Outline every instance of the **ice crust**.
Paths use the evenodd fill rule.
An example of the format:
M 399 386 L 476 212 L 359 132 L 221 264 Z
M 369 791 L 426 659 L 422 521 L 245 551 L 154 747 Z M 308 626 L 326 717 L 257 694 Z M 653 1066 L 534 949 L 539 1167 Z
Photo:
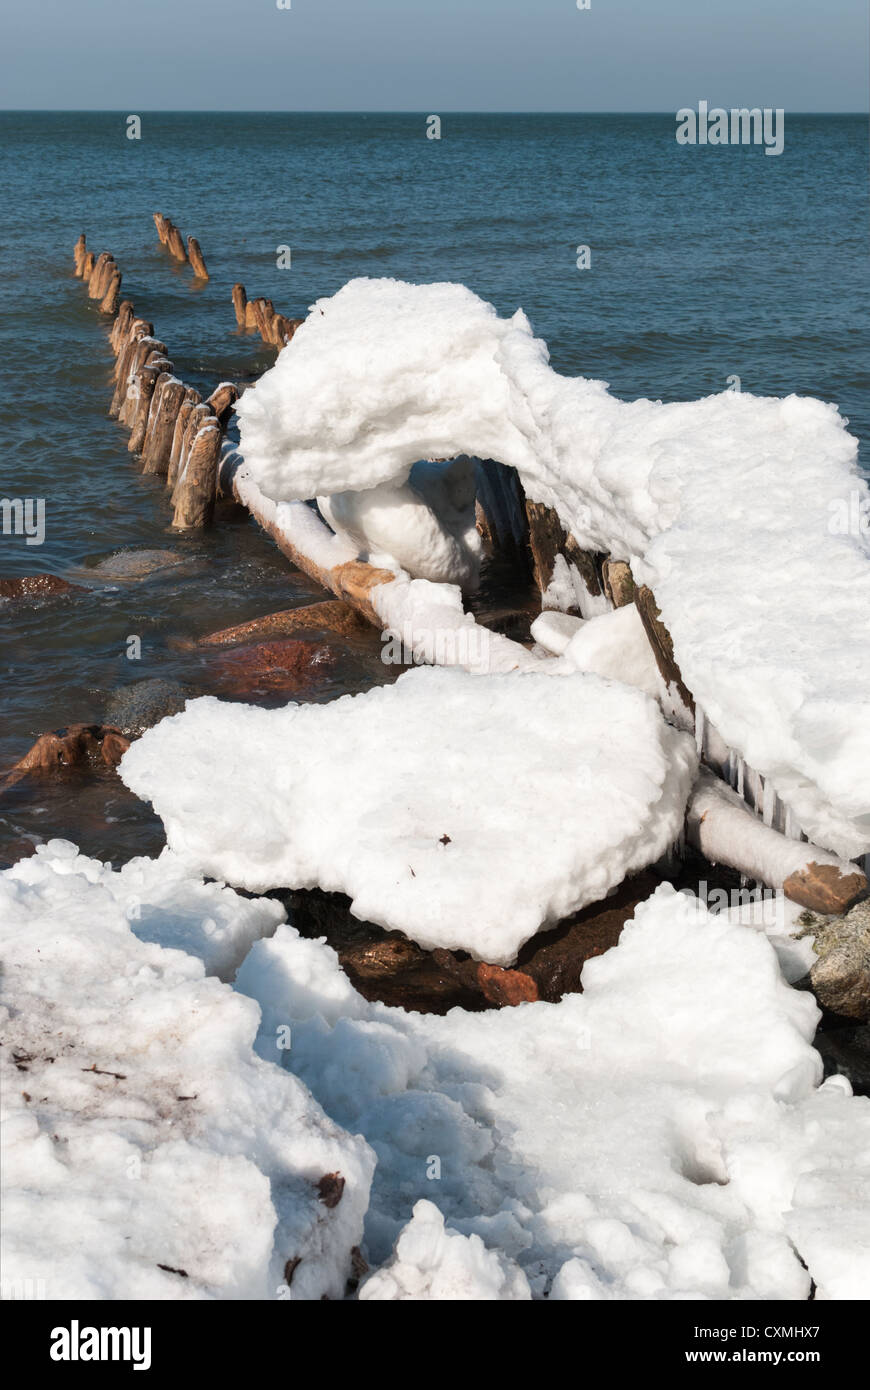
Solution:
M 667 725 L 654 701 L 628 686 L 587 674 L 474 676 L 458 670 L 421 668 L 407 672 L 394 684 L 322 705 L 295 705 L 270 711 L 203 698 L 149 731 L 125 754 L 119 772 L 130 789 L 150 800 L 165 824 L 169 845 L 190 869 L 256 892 L 275 887 L 318 887 L 350 894 L 354 915 L 405 933 L 424 946 L 465 949 L 485 961 L 506 964 L 537 929 L 603 897 L 627 876 L 661 857 L 678 837 L 697 761 L 691 739 Z

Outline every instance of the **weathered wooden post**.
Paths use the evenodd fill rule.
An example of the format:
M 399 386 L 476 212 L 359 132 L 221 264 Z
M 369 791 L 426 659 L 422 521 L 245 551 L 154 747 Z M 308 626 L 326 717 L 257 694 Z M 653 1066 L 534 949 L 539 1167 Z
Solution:
M 132 453 L 140 453 L 144 443 L 151 403 L 158 380 L 164 372 L 161 364 L 143 365 L 137 373 L 137 393 L 134 413 L 131 422 L 132 431 L 127 450 Z
M 238 388 L 232 383 L 222 382 L 207 399 L 207 403 L 217 418 L 222 430 L 225 431 L 239 396 Z
M 167 487 L 173 490 L 185 459 L 185 448 L 187 437 L 187 429 L 193 409 L 202 403 L 200 395 L 193 388 L 187 387 L 176 419 L 167 473 Z
M 84 261 L 87 253 L 86 240 L 85 234 L 83 232 L 78 239 L 75 245 L 73 254 L 74 258 L 75 273 L 76 277 L 81 278 Z
M 168 238 L 168 229 L 169 225 L 168 220 L 161 212 L 155 212 L 153 217 L 160 242 L 165 245 Z
M 647 586 L 635 587 L 634 600 L 661 675 L 672 697 L 679 700 L 685 708 L 691 720 L 695 718 L 695 704 L 692 694 L 685 685 L 674 655 L 673 641 L 661 618 L 653 593 Z
M 139 392 L 138 383 L 139 373 L 149 361 L 152 353 L 156 353 L 158 357 L 162 357 L 166 351 L 165 345 L 149 335 L 138 338 L 134 344 L 129 365 L 127 393 L 120 409 L 118 419 L 132 429 L 138 410 Z
M 126 341 L 122 345 L 116 360 L 115 375 L 116 385 L 109 411 L 110 417 L 121 419 L 126 399 L 130 387 L 133 367 L 138 346 L 143 340 L 153 341 L 153 325 L 144 320 L 134 318 L 129 327 Z
M 119 305 L 115 321 L 110 332 L 110 343 L 117 358 L 122 346 L 125 341 L 134 317 L 134 307 L 131 300 L 123 300 Z
M 85 283 L 88 283 L 96 263 L 96 257 L 93 252 L 87 251 L 83 259 L 81 277 Z
M 184 469 L 178 480 L 173 496 L 174 507 L 173 526 L 179 529 L 193 529 L 200 528 L 210 523 L 213 517 L 222 434 L 217 420 L 213 416 L 200 427 L 193 440 Z
M 90 299 L 101 298 L 104 292 L 103 286 L 107 266 L 114 260 L 109 252 L 102 252 L 96 259 L 88 279 L 88 295 Z
M 238 326 L 239 330 L 245 331 L 246 326 L 246 313 L 247 299 L 244 285 L 240 283 L 236 283 L 233 287 L 232 292 L 232 300 Z
M 188 236 L 187 243 L 187 251 L 188 259 L 197 277 L 204 280 L 208 280 L 209 276 L 200 245 L 197 239 L 192 236 Z
M 149 416 L 148 429 L 142 454 L 143 472 L 147 474 L 167 475 L 176 422 L 185 394 L 185 385 L 172 375 L 164 374 L 158 382 Z
M 102 298 L 99 305 L 100 312 L 112 315 L 117 314 L 122 280 L 122 274 L 118 267 L 113 263 L 109 278 Z
M 181 234 L 179 230 L 175 224 L 170 222 L 168 236 L 166 244 L 169 251 L 176 259 L 183 262 L 187 262 L 187 255 Z
M 609 559 L 604 561 L 602 568 L 604 588 L 607 596 L 616 608 L 623 607 L 634 601 L 635 587 L 629 564 L 622 561 L 614 561 Z

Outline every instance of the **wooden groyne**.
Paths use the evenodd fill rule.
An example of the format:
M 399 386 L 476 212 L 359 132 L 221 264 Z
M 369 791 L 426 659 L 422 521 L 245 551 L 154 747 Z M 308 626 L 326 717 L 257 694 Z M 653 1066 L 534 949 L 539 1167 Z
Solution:
M 156 212 L 153 216 L 160 242 L 177 261 L 189 263 L 198 279 L 206 280 L 210 278 L 199 242 L 195 237 L 188 235 L 186 249 L 183 236 L 177 226 L 162 213 Z

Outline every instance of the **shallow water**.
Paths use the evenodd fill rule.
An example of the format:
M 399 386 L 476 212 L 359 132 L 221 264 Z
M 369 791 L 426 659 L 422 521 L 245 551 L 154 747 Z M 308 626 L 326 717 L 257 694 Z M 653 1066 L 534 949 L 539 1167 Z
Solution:
M 7 249 L 0 347 L 0 426 L 4 443 L 0 496 L 45 499 L 47 530 L 43 546 L 0 534 L 0 577 L 50 571 L 92 586 L 84 595 L 0 605 L 4 681 L 0 770 L 16 761 L 42 731 L 77 722 L 100 721 L 112 689 L 154 675 L 211 689 L 203 656 L 180 648 L 185 640 L 275 610 L 323 598 L 316 586 L 293 570 L 253 523 L 229 511 L 206 535 L 175 536 L 162 481 L 141 477 L 127 450 L 128 431 L 107 417 L 112 359 L 99 314 L 72 273 L 72 246 L 83 228 L 93 250 L 111 249 L 124 274 L 123 290 L 167 345 L 178 376 L 205 392 L 222 380 L 249 381 L 273 363 L 274 351 L 236 332 L 229 290 L 238 279 L 292 316 L 357 274 L 462 280 L 507 313 L 523 305 L 560 371 L 603 377 L 618 395 L 681 400 L 720 390 L 735 373 L 746 390 L 775 394 L 799 391 L 838 401 L 866 449 L 870 433 L 870 283 L 866 120 L 860 117 L 787 117 L 784 155 L 770 159 L 758 148 L 678 148 L 671 116 L 445 116 L 441 142 L 426 140 L 423 116 L 144 114 L 142 142 L 127 141 L 121 114 L 0 113 L 0 162 L 6 195 L 0 207 L 0 238 Z M 103 775 L 34 786 L 0 799 L 0 846 L 23 835 L 64 834 L 109 860 L 156 850 L 163 838 L 150 812 Z M 391 677 L 374 632 L 341 646 L 341 659 L 305 697 L 323 699 Z M 212 279 L 201 287 L 160 248 L 151 219 L 160 209 L 201 241 Z M 138 581 L 107 581 L 99 562 L 125 549 L 178 550 L 186 563 Z M 492 581 L 481 604 L 486 612 L 508 605 L 503 582 Z M 592 246 L 592 270 L 576 270 L 576 246 Z M 292 269 L 276 268 L 276 247 L 292 247 Z M 141 660 L 127 660 L 129 636 L 141 637 Z

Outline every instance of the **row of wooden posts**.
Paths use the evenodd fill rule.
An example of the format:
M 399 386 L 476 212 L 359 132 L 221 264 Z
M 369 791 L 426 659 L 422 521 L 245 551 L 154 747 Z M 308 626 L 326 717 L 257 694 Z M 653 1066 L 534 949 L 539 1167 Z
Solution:
M 209 280 L 209 275 L 199 242 L 194 236 L 188 236 L 186 250 L 184 240 L 177 226 L 160 212 L 153 214 L 159 239 L 173 257 L 181 262 L 188 262 L 194 271 L 196 277 L 203 280 Z
M 209 524 L 214 513 L 220 452 L 225 431 L 239 392 L 233 383 L 221 383 L 206 400 L 176 377 L 165 344 L 154 336 L 153 324 L 137 316 L 131 300 L 116 303 L 122 276 L 109 252 L 93 257 L 82 234 L 74 250 L 76 274 L 86 282 L 90 297 L 100 300 L 100 311 L 116 315 L 109 337 L 116 358 L 113 378 L 115 385 L 109 413 L 130 429 L 129 451 L 140 457 L 143 473 L 164 477 L 172 496 L 174 527 L 191 530 Z
M 265 343 L 281 348 L 290 341 L 303 320 L 299 319 L 290 319 L 276 311 L 272 300 L 267 298 L 259 298 L 248 300 L 244 284 L 236 283 L 232 290 L 232 299 L 238 327 L 241 331 L 257 330 Z

